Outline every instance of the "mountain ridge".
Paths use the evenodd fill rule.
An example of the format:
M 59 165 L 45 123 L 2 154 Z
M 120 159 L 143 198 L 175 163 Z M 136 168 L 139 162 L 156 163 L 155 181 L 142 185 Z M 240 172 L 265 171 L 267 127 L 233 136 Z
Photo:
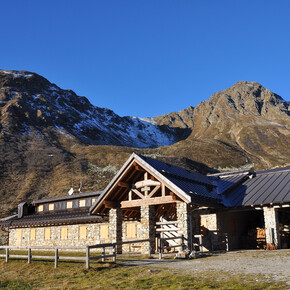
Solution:
M 268 169 L 273 167 L 290 165 L 290 112 L 290 103 L 255 82 L 242 81 L 225 90 L 213 94 L 209 99 L 198 104 L 180 111 L 149 118 L 128 117 L 120 117 L 111 110 L 93 106 L 86 97 L 77 96 L 72 90 L 64 90 L 37 74 L 25 71 L 14 71 L 0 70 L 0 152 L 2 161 L 0 165 L 0 210 L 5 214 L 13 212 L 20 201 L 63 195 L 72 187 L 77 188 L 82 180 L 83 191 L 102 190 L 132 152 L 155 158 L 176 165 L 203 173 L 242 168 Z

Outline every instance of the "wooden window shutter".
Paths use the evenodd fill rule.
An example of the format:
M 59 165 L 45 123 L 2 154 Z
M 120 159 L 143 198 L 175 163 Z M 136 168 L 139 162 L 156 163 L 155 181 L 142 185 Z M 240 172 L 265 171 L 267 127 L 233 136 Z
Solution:
M 83 240 L 87 238 L 87 227 L 85 226 L 80 226 L 79 229 L 79 239 Z
M 100 225 L 100 239 L 108 239 L 109 237 L 109 225 Z
M 45 240 L 50 240 L 51 238 L 51 228 L 45 228 L 44 236 Z
M 36 230 L 37 229 L 34 228 L 30 229 L 30 240 L 36 240 Z
M 62 227 L 61 230 L 61 239 L 64 240 L 68 239 L 68 228 L 66 227 Z
M 127 223 L 126 226 L 126 237 L 129 238 L 136 238 L 137 236 L 137 223 Z
M 21 229 L 17 229 L 16 232 L 16 246 L 21 246 L 22 236 L 22 230 Z

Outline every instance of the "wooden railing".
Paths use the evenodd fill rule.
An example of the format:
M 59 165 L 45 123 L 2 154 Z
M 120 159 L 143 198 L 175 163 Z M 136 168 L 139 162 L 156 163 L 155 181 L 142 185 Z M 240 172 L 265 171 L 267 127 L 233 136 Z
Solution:
M 4 257 L 7 264 L 10 258 L 27 259 L 28 263 L 31 263 L 32 259 L 41 259 L 54 260 L 54 267 L 57 268 L 59 260 L 84 261 L 85 261 L 87 270 L 90 266 L 90 260 L 101 259 L 103 263 L 106 258 L 113 258 L 113 262 L 116 262 L 117 253 L 116 249 L 118 245 L 128 244 L 143 243 L 149 242 L 148 252 L 149 256 L 151 254 L 150 239 L 146 239 L 142 240 L 135 240 L 127 241 L 112 243 L 107 243 L 87 246 L 73 247 L 57 247 L 27 246 L 0 246 L 0 250 L 5 250 L 5 254 L 0 254 L 0 257 Z M 81 250 L 85 251 L 85 256 L 81 257 L 77 256 L 60 256 L 59 253 L 60 250 L 77 250 L 79 254 Z M 43 250 L 47 250 L 51 253 L 53 250 L 55 255 L 32 255 L 32 250 L 36 250 L 40 251 Z M 102 251 L 101 254 L 96 256 L 92 256 L 91 249 L 97 249 L 101 247 Z M 27 254 L 10 254 L 9 250 L 16 250 L 23 251 L 27 250 Z M 112 249 L 112 254 L 106 254 L 106 249 Z
M 165 248 L 164 242 L 170 240 L 176 240 L 180 239 L 180 244 L 174 245 L 175 246 L 170 246 L 170 248 L 176 248 L 181 247 L 182 251 L 183 250 L 186 248 L 185 241 L 187 241 L 187 239 L 182 235 L 178 237 L 160 238 L 158 240 L 158 249 L 159 259 L 162 259 L 162 255 L 163 251 L 166 247 Z

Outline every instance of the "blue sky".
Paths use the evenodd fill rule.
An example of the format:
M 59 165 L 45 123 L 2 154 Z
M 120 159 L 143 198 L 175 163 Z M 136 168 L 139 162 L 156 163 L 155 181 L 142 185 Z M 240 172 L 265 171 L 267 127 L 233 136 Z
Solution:
M 213 93 L 224 89 L 241 80 L 256 81 L 290 101 L 290 1 L 244 0 L 206 0 L 202 1 L 188 0 L 59 0 L 16 0 L 10 1 L 0 0 L 1 8 L 0 68 L 5 69 L 25 70 L 37 72 L 62 88 L 71 89 L 79 95 L 86 96 L 94 105 L 113 109 L 118 115 L 154 116 L 180 110 L 208 99 Z

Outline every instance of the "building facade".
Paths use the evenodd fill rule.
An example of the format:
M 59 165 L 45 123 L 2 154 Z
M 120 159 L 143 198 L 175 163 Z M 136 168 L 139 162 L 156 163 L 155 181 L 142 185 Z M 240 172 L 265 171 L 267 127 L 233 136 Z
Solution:
M 259 172 L 243 171 L 214 174 L 206 176 L 177 167 L 146 157 L 132 154 L 117 174 L 103 191 L 33 201 L 31 204 L 21 203 L 18 208 L 18 215 L 4 219 L 0 223 L 1 228 L 9 234 L 9 246 L 83 246 L 103 243 L 150 239 L 150 250 L 147 243 L 127 245 L 118 248 L 118 252 L 134 251 L 146 253 L 157 251 L 157 238 L 171 238 L 167 243 L 168 249 L 173 248 L 178 242 L 174 237 L 183 237 L 185 246 L 188 251 L 194 250 L 197 242 L 202 243 L 202 250 L 248 249 L 272 247 L 277 248 L 290 248 L 290 168 Z

